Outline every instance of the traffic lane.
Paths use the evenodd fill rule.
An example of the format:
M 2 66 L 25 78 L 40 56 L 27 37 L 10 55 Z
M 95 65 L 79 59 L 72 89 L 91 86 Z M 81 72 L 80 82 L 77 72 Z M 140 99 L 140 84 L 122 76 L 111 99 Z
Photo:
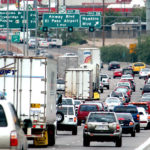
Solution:
M 81 127 L 80 125 L 78 128 L 78 135 L 75 136 L 71 134 L 73 133 L 69 131 L 68 132 L 64 131 L 58 131 L 58 133 L 56 137 L 56 142 L 55 146 L 51 147 L 41 148 L 29 148 L 29 150 L 65 150 L 85 150 L 85 149 L 88 150 L 94 149 L 97 150 L 104 150 L 102 149 L 109 150 L 115 149 L 120 150 L 133 150 L 138 147 L 143 143 L 149 138 L 150 130 L 141 130 L 141 132 L 140 133 L 136 133 L 136 137 L 131 137 L 130 134 L 123 134 L 122 139 L 122 147 L 119 148 L 118 146 L 116 149 L 114 142 L 92 142 L 90 143 L 90 147 L 83 147 L 83 123 Z

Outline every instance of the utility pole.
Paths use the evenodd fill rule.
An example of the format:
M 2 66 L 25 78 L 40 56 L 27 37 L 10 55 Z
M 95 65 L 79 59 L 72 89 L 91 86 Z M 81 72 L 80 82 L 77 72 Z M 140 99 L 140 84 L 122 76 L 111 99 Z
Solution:
M 6 54 L 8 54 L 9 44 L 9 0 L 7 0 L 7 45 Z
M 66 3 L 65 0 L 63 0 L 63 4 L 65 7 Z
M 103 23 L 102 36 L 102 46 L 105 46 L 105 25 L 104 27 L 105 23 L 105 0 L 103 0 Z
M 147 0 L 146 3 L 146 24 L 147 22 L 146 31 L 148 31 L 149 33 L 150 29 L 150 0 Z

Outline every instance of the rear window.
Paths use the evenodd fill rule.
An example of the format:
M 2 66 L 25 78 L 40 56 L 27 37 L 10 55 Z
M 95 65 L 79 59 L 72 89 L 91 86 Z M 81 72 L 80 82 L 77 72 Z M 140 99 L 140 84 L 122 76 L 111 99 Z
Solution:
M 117 113 L 116 114 L 118 119 L 121 118 L 123 118 L 127 120 L 132 120 L 133 119 L 131 115 L 125 114 L 119 113 L 121 114 Z
M 138 112 L 136 108 L 137 107 L 115 107 L 114 111 L 117 112 L 131 113 L 138 113 Z
M 65 84 L 65 81 L 63 80 L 57 80 L 57 84 Z
M 62 99 L 62 105 L 73 105 L 73 103 L 72 99 Z
M 7 126 L 7 122 L 4 110 L 2 106 L 0 104 L 0 127 L 6 127 Z
M 143 91 L 150 91 L 150 85 L 145 85 L 143 89 Z
M 146 110 L 148 110 L 148 106 L 145 104 L 133 104 L 136 105 L 138 107 L 142 107 Z
M 73 107 L 61 107 L 57 109 L 57 110 L 61 112 L 65 115 L 74 115 Z
M 87 112 L 94 111 L 98 111 L 97 105 L 81 105 L 80 107 L 80 111 L 89 111 Z
M 144 66 L 144 64 L 142 63 L 136 63 L 138 64 L 135 64 L 133 65 L 138 67 L 139 66 Z
M 133 74 L 133 70 L 129 69 L 123 69 L 123 74 Z
M 114 114 L 110 113 L 93 113 L 91 114 L 90 115 L 88 121 L 89 122 L 107 122 L 111 123 L 112 122 L 116 122 L 116 120 Z

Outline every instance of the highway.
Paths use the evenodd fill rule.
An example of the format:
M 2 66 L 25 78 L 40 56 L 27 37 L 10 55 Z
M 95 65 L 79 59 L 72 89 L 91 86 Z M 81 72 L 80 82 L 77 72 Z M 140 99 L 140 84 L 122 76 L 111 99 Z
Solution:
M 123 134 L 123 139 L 122 146 L 121 148 L 115 147 L 115 143 L 111 142 L 92 142 L 90 143 L 90 147 L 83 147 L 83 132 L 84 124 L 81 125 L 83 126 L 78 126 L 78 135 L 76 136 L 72 135 L 71 132 L 63 131 L 57 131 L 56 140 L 56 145 L 52 147 L 37 148 L 30 146 L 29 150 L 42 150 L 40 149 L 47 150 L 89 150 L 110 150 L 114 149 L 121 150 L 133 150 L 140 146 L 143 143 L 148 139 L 150 134 L 150 130 L 145 130 L 143 129 L 142 128 L 140 133 L 136 133 L 136 137 L 131 137 L 130 134 Z M 119 77 L 118 79 L 113 79 L 112 77 L 113 71 L 108 71 L 107 68 L 107 64 L 106 66 L 105 64 L 104 69 L 101 70 L 102 73 L 106 73 L 111 77 L 110 82 L 110 90 L 104 90 L 104 93 L 101 94 L 101 101 L 104 101 L 105 99 L 108 95 L 115 87 L 118 81 L 119 81 Z M 136 87 L 136 92 L 133 92 L 132 97 L 132 101 L 136 101 L 140 98 L 141 94 L 140 88 L 143 87 L 144 83 L 144 80 L 142 79 L 138 79 L 138 77 L 135 77 Z M 123 63 L 122 65 L 121 63 L 121 67 L 129 65 L 127 63 Z

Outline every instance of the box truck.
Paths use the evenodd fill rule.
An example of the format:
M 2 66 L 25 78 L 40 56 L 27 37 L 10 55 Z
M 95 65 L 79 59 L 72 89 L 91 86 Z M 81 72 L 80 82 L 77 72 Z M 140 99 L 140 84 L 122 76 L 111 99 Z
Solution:
M 56 113 L 56 87 L 57 67 L 57 63 L 54 59 L 50 58 L 42 57 L 18 57 L 20 56 L 13 57 L 7 56 L 5 57 L 0 57 L 0 91 L 4 92 L 6 96 L 6 100 L 11 102 L 15 106 L 18 116 L 20 120 L 20 123 L 26 135 L 28 140 L 32 140 L 35 146 L 42 146 L 44 145 L 49 146 L 55 144 L 55 135 Z
M 89 69 L 79 68 L 70 68 L 65 71 L 65 96 L 67 97 L 71 97 L 75 99 L 88 100 L 93 99 L 93 83 L 92 85 L 93 77 L 93 70 Z

